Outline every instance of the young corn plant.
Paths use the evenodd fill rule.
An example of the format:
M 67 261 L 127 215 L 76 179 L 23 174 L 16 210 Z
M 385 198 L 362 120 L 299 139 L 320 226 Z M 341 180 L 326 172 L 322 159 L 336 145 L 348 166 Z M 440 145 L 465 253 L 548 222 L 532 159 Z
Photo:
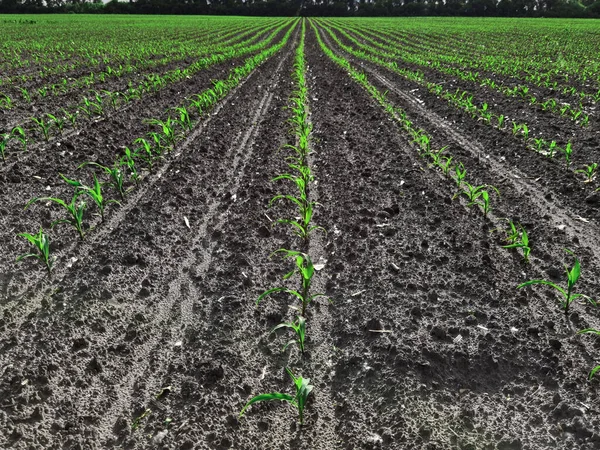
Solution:
M 84 104 L 80 105 L 80 109 L 90 118 L 95 114 L 102 115 L 103 109 L 101 105 L 101 104 L 92 101 L 86 97 L 83 99 L 83 103 Z
M 106 90 L 101 91 L 105 94 L 110 101 L 110 104 L 115 111 L 117 110 L 118 106 L 118 100 L 121 94 L 117 91 L 114 92 Z
M 272 198 L 270 202 L 270 207 L 277 201 L 282 199 L 287 200 L 293 203 L 298 207 L 299 217 L 294 219 L 277 219 L 276 223 L 291 225 L 294 229 L 295 234 L 305 241 L 311 233 L 316 230 L 326 231 L 323 227 L 316 225 L 311 225 L 312 218 L 316 202 L 309 201 L 305 190 L 301 190 L 298 197 L 288 194 L 281 194 Z M 274 178 L 274 181 L 286 178 L 292 179 L 298 183 L 303 183 L 302 177 L 293 177 L 287 174 L 284 174 Z
M 130 179 L 136 184 L 139 184 L 140 176 L 137 170 L 135 160 L 135 154 L 127 146 L 124 150 L 124 155 L 120 161 L 120 167 L 126 167 L 130 175 Z
M 527 233 L 523 226 L 519 224 L 520 231 L 519 229 L 518 231 L 515 225 L 511 220 L 510 224 L 511 230 L 507 234 L 507 239 L 509 242 L 509 244 L 502 247 L 507 249 L 516 248 L 522 249 L 524 261 L 527 263 L 529 262 L 529 257 L 531 250 Z
M 7 95 L 3 93 L 0 93 L 0 108 L 9 109 L 11 109 L 13 105 L 12 102 L 11 98 Z
M 578 298 L 584 298 L 596 307 L 596 303 L 593 299 L 586 295 L 573 292 L 573 289 L 580 277 L 581 271 L 580 262 L 572 251 L 565 249 L 568 253 L 574 257 L 575 263 L 573 267 L 570 270 L 567 265 L 564 265 L 567 276 L 567 288 L 566 290 L 562 287 L 550 281 L 536 279 L 528 281 L 517 286 L 518 289 L 535 284 L 540 284 L 547 285 L 557 290 L 562 295 L 562 299 L 560 299 L 560 303 L 566 314 L 568 314 L 569 308 L 573 301 Z
M 27 89 L 25 88 L 20 88 L 21 94 L 23 98 L 27 103 L 31 103 L 32 100 L 30 95 Z
M 183 107 L 178 107 L 174 108 L 175 112 L 176 112 L 180 118 L 176 119 L 179 124 L 183 130 L 187 130 L 190 131 L 193 127 L 189 113 L 187 109 L 188 108 L 181 106 Z
M 553 158 L 554 158 L 555 153 L 558 148 L 556 141 L 552 140 L 554 141 L 551 141 L 548 147 L 548 149 L 547 156 L 552 159 Z
M 497 117 L 498 123 L 498 125 L 497 125 L 499 129 L 503 129 L 505 120 L 505 116 L 503 115 L 501 115 Z
M 442 153 L 446 150 L 447 146 L 445 146 L 440 149 L 436 151 L 435 150 L 431 151 L 426 151 L 425 153 L 421 154 L 421 157 L 429 157 L 431 160 L 429 167 L 432 167 L 439 166 L 442 157 L 443 157 Z
M 93 186 L 91 187 L 87 186 L 76 180 L 69 179 L 61 174 L 60 176 L 70 185 L 76 188 L 76 192 L 86 195 L 91 198 L 98 208 L 102 221 L 104 221 L 105 215 L 105 209 L 108 204 L 113 203 L 119 204 L 119 202 L 115 200 L 108 200 L 103 196 L 102 187 L 97 177 L 94 172 L 93 177 Z
M 64 129 L 65 121 L 65 120 L 48 113 L 47 116 L 48 117 L 50 126 L 55 126 L 58 130 L 60 134 L 62 134 Z
M 455 172 L 454 179 L 456 183 L 458 188 L 460 189 L 463 183 L 466 176 L 466 170 L 464 167 L 463 163 L 459 163 L 459 164 L 455 166 L 454 170 Z
M 161 127 L 162 135 L 154 133 L 156 134 L 153 137 L 156 143 L 156 135 L 161 136 L 161 142 L 164 138 L 164 141 L 168 147 L 173 148 L 176 142 L 178 137 L 175 131 L 175 124 L 178 123 L 170 117 L 166 121 L 162 121 L 157 119 L 150 119 L 145 122 L 151 125 L 155 125 Z
M 261 394 L 254 397 L 249 401 L 246 404 L 242 409 L 239 416 L 242 417 L 245 412 L 252 404 L 263 401 L 269 401 L 278 400 L 287 402 L 298 410 L 300 424 L 304 425 L 304 410 L 309 396 L 314 387 L 310 383 L 310 379 L 305 379 L 300 376 L 296 377 L 289 368 L 285 369 L 294 382 L 296 393 L 294 396 L 288 394 L 275 392 L 266 394 Z
M 21 143 L 23 147 L 23 151 L 27 151 L 27 138 L 26 140 L 25 132 L 23 128 L 19 126 L 17 126 L 12 129 L 11 134 L 11 139 L 15 139 Z
M 109 176 L 109 181 L 105 183 L 114 188 L 120 196 L 122 200 L 125 198 L 124 177 L 123 173 L 119 165 L 115 164 L 115 166 L 111 168 L 100 164 L 95 162 L 88 162 L 80 165 L 78 168 L 79 169 L 88 165 L 92 165 L 101 169 Z
M 76 190 L 69 204 L 62 199 L 50 197 L 44 197 L 34 198 L 29 201 L 24 209 L 27 209 L 32 203 L 40 201 L 47 201 L 56 203 L 64 209 L 67 213 L 67 218 L 54 221 L 51 225 L 51 228 L 60 223 L 64 223 L 72 225 L 77 231 L 81 239 L 84 239 L 83 222 L 83 217 L 86 206 L 85 201 L 78 202 L 81 193 Z
M 596 176 L 598 165 L 597 163 L 593 163 L 588 166 L 585 166 L 585 169 L 583 169 L 575 170 L 575 173 L 582 173 L 586 176 L 586 180 L 583 182 L 588 183 L 593 182 Z
M 140 144 L 140 147 L 134 150 L 133 157 L 139 159 L 148 165 L 148 169 L 151 173 L 154 164 L 156 160 L 162 157 L 162 141 L 159 134 L 154 133 L 158 138 L 158 143 L 154 149 L 150 143 L 144 138 L 139 138 L 134 141 L 135 144 Z M 155 143 L 157 142 L 155 139 Z
M 5 152 L 9 142 L 10 142 L 12 136 L 9 133 L 5 133 L 0 135 L 0 155 L 2 158 L 2 162 L 6 162 Z
M 470 183 L 465 182 L 464 185 L 467 189 L 462 192 L 463 195 L 467 196 L 469 202 L 467 206 L 477 205 L 481 207 L 485 217 L 491 209 L 490 206 L 488 187 L 495 191 L 498 196 L 501 196 L 497 188 L 491 185 L 485 185 L 475 186 L 468 184 Z
M 520 125 L 513 121 L 512 124 L 513 124 L 512 133 L 515 137 L 521 128 Z
M 592 328 L 588 328 L 579 331 L 578 334 L 595 334 L 600 336 L 600 331 Z M 600 365 L 597 365 L 591 370 L 588 376 L 588 380 L 591 380 L 600 369 Z
M 35 258 L 42 262 L 45 265 L 48 272 L 50 274 L 53 264 L 53 259 L 50 255 L 50 242 L 49 238 L 42 228 L 40 228 L 39 232 L 35 234 L 23 233 L 19 233 L 18 236 L 25 238 L 31 245 L 35 251 L 34 253 L 28 253 L 20 256 L 15 260 L 18 262 L 31 257 Z
M 286 350 L 291 344 L 297 343 L 299 348 L 303 354 L 305 349 L 306 325 L 306 321 L 304 317 L 298 316 L 296 322 L 282 323 L 278 325 L 271 330 L 271 333 L 283 328 L 288 328 L 292 330 L 296 333 L 297 339 L 293 339 L 286 343 L 282 349 L 282 352 Z
M 283 253 L 283 258 L 295 258 L 296 268 L 286 274 L 283 278 L 285 280 L 289 279 L 296 273 L 300 275 L 301 281 L 301 287 L 297 290 L 284 287 L 279 287 L 270 289 L 262 293 L 256 301 L 257 305 L 266 297 L 272 294 L 280 292 L 286 293 L 296 297 L 300 300 L 301 304 L 300 311 L 300 315 L 306 317 L 306 310 L 309 304 L 318 297 L 325 297 L 325 294 L 311 294 L 310 289 L 313 277 L 315 272 L 315 268 L 309 255 L 305 253 L 283 249 L 279 249 L 272 254 Z
M 534 148 L 536 151 L 536 152 L 540 153 L 545 145 L 546 145 L 546 141 L 542 138 L 534 138 L 533 140 L 534 144 Z
M 49 141 L 50 137 L 50 131 L 52 124 L 51 122 L 48 122 L 44 120 L 44 118 L 37 119 L 32 117 L 31 119 L 34 123 L 39 129 L 45 141 Z
M 442 170 L 442 171 L 445 176 L 448 176 L 450 171 L 452 168 L 451 164 L 453 159 L 453 157 L 448 157 L 442 156 L 439 161 L 438 164 L 438 168 L 439 166 Z
M 564 155 L 567 168 L 569 167 L 571 163 L 571 159 L 573 151 L 571 143 L 569 142 L 563 150 L 562 148 Z
M 72 127 L 76 129 L 76 123 L 79 112 L 77 111 L 71 113 L 65 109 L 63 107 L 62 111 L 66 119 L 70 122 Z

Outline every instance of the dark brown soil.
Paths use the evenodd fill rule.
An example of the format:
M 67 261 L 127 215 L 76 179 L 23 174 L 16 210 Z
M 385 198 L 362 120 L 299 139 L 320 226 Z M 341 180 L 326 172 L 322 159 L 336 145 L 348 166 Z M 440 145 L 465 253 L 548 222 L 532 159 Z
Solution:
M 105 224 L 90 216 L 95 228 L 83 243 L 65 226 L 52 236 L 59 259 L 51 278 L 34 262 L 11 263 L 26 247 L 14 233 L 34 230 L 51 217 L 42 203 L 22 213 L 25 200 L 62 184 L 55 174 L 92 157 L 106 158 L 145 130 L 138 125 L 148 109 L 160 111 L 219 76 L 215 72 L 184 83 L 176 92 L 153 98 L 117 121 L 102 121 L 60 146 L 72 153 L 61 159 L 53 153 L 39 163 L 42 180 L 32 179 L 34 164 L 0 173 L 0 241 L 2 245 L 0 287 L 0 448 L 265 449 L 595 449 L 600 447 L 598 381 L 586 382 L 588 371 L 599 362 L 600 339 L 575 333 L 585 327 L 600 328 L 596 309 L 575 301 L 568 317 L 559 308 L 555 293 L 543 287 L 515 289 L 524 280 L 542 276 L 563 283 L 562 262 L 572 263 L 564 248 L 573 249 L 582 262 L 582 278 L 576 290 L 599 298 L 598 205 L 577 200 L 582 182 L 539 157 L 505 134 L 484 127 L 431 95 L 410 92 L 414 87 L 382 69 L 364 65 L 371 83 L 390 91 L 389 100 L 406 109 L 411 118 L 464 163 L 473 182 L 495 184 L 501 192 L 488 219 L 453 196 L 456 186 L 426 165 L 402 131 L 366 92 L 322 53 L 309 26 L 306 39 L 311 120 L 314 125 L 311 162 L 317 181 L 310 193 L 319 202 L 314 221 L 328 230 L 311 238 L 309 252 L 325 266 L 316 274 L 315 289 L 326 293 L 332 301 L 317 300 L 308 314 L 308 353 L 303 357 L 294 349 L 280 351 L 288 336 L 269 334 L 271 327 L 293 317 L 286 297 L 274 296 L 255 307 L 255 300 L 265 289 L 279 285 L 289 266 L 268 254 L 279 248 L 294 248 L 300 244 L 272 221 L 289 213 L 284 206 L 268 207 L 269 199 L 286 188 L 270 179 L 285 170 L 285 144 L 292 143 L 285 107 L 294 87 L 291 76 L 297 31 L 286 47 L 261 66 L 193 131 L 120 207 L 110 207 Z M 293 409 L 282 403 L 257 404 L 238 420 L 240 409 L 251 396 L 270 391 L 293 392 L 283 367 L 310 379 L 315 388 L 306 412 L 306 426 L 300 427 Z M 527 227 L 533 250 L 529 265 L 515 251 L 501 248 L 500 217 L 509 217 Z

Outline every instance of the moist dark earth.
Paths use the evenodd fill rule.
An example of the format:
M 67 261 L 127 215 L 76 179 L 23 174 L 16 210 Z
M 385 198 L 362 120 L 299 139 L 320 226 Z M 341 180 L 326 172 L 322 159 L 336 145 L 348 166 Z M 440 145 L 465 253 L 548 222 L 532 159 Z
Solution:
M 306 23 L 306 51 L 310 119 L 313 124 L 311 166 L 316 179 L 310 194 L 318 201 L 314 221 L 328 232 L 312 235 L 307 251 L 324 266 L 315 276 L 314 288 L 330 298 L 315 300 L 307 317 L 307 352 L 303 357 L 295 347 L 280 352 L 289 335 L 268 333 L 278 322 L 293 319 L 289 297 L 275 295 L 256 306 L 255 301 L 264 290 L 279 285 L 290 264 L 269 256 L 276 249 L 302 246 L 276 219 L 294 214 L 284 203 L 269 207 L 269 199 L 292 186 L 270 180 L 286 170 L 286 144 L 293 144 L 286 107 L 295 88 L 291 74 L 300 26 L 285 47 L 263 64 L 200 123 L 120 206 L 110 206 L 105 223 L 91 215 L 85 219 L 95 227 L 81 243 L 67 226 L 58 227 L 52 244 L 59 257 L 52 277 L 32 261 L 15 265 L 14 258 L 27 249 L 15 233 L 34 229 L 56 218 L 56 210 L 41 203 L 21 211 L 28 198 L 61 188 L 58 173 L 89 159 L 102 161 L 144 131 L 137 109 L 117 122 L 91 124 L 77 137 L 52 142 L 8 171 L 1 167 L 0 384 L 0 448 L 31 449 L 226 449 L 566 449 L 600 448 L 599 380 L 587 381 L 589 370 L 600 361 L 600 337 L 575 333 L 587 327 L 600 328 L 597 309 L 576 300 L 567 316 L 559 307 L 557 293 L 541 285 L 517 290 L 518 283 L 537 277 L 565 284 L 563 263 L 573 265 L 565 247 L 575 252 L 582 264 L 582 277 L 575 290 L 599 299 L 598 200 L 580 177 L 524 147 L 521 140 L 481 124 L 432 95 L 412 92 L 415 86 L 378 66 L 362 65 L 373 85 L 389 91 L 389 101 L 405 109 L 413 121 L 466 166 L 473 183 L 495 185 L 501 193 L 488 217 L 455 195 L 456 185 L 421 159 L 409 138 L 383 109 L 320 49 L 313 28 Z M 296 412 L 283 402 L 256 404 L 240 419 L 239 412 L 248 399 L 261 392 L 293 392 L 284 367 L 309 379 L 315 387 L 306 410 L 306 425 L 298 426 Z M 142 107 L 160 110 L 226 74 L 225 66 L 201 73 L 169 94 L 145 100 Z M 532 247 L 531 263 L 525 264 L 519 251 L 504 249 L 505 216 L 526 226 Z M 550 122 L 519 104 L 536 127 L 546 131 Z M 597 136 L 578 148 L 582 162 L 588 149 L 599 149 Z M 415 108 L 410 96 L 419 95 L 424 108 Z M 59 156 L 64 147 L 74 155 Z

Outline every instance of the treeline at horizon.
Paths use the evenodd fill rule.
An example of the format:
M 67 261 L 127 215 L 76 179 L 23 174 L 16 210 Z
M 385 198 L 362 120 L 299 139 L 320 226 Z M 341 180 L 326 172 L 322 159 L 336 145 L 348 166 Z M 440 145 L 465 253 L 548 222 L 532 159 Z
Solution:
M 455 16 L 478 17 L 552 17 L 575 18 L 600 18 L 600 0 L 366 0 L 331 1 L 327 0 L 152 0 L 121 1 L 113 0 L 105 4 L 100 0 L 0 0 L 0 13 L 19 13 L 24 14 L 47 13 L 120 14 L 227 15 L 270 16 L 370 16 L 374 17 L 391 16 Z

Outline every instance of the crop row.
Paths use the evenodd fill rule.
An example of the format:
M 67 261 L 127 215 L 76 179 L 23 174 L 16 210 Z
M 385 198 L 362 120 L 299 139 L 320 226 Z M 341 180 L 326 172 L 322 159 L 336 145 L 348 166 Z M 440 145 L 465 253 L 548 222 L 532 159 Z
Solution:
M 306 79 L 305 45 L 306 25 L 303 19 L 299 44 L 296 51 L 292 77 L 294 81 L 295 89 L 289 101 L 289 109 L 293 115 L 289 119 L 295 139 L 295 145 L 284 145 L 292 153 L 286 157 L 288 171 L 273 177 L 272 182 L 282 182 L 293 187 L 293 191 L 275 195 L 269 202 L 270 207 L 281 201 L 288 203 L 292 206 L 294 213 L 291 218 L 279 218 L 274 223 L 285 225 L 298 240 L 296 249 L 281 248 L 274 251 L 271 256 L 279 255 L 286 261 L 293 260 L 293 268 L 283 276 L 284 280 L 289 280 L 288 285 L 270 288 L 263 292 L 256 300 L 257 305 L 267 297 L 277 294 L 284 294 L 299 302 L 298 306 L 293 307 L 297 313 L 295 320 L 281 323 L 272 329 L 271 333 L 281 329 L 290 329 L 295 337 L 284 345 L 283 352 L 292 344 L 296 344 L 303 356 L 305 348 L 308 306 L 317 298 L 325 295 L 320 293 L 314 293 L 312 287 L 313 279 L 317 271 L 310 253 L 310 239 L 313 232 L 320 231 L 325 232 L 324 228 L 313 223 L 313 214 L 317 203 L 311 199 L 310 188 L 315 182 L 309 163 L 310 145 L 310 137 L 312 130 L 312 125 L 309 119 L 308 94 Z M 309 395 L 313 389 L 309 379 L 294 375 L 292 369 L 285 367 L 295 386 L 295 395 L 276 392 L 256 395 L 248 401 L 241 411 L 240 416 L 255 402 L 277 400 L 286 401 L 298 410 L 300 424 L 304 424 L 304 410 Z
M 154 63 L 182 60 L 201 55 L 197 52 L 206 43 L 223 41 L 232 36 L 232 32 L 258 27 L 269 22 L 264 19 L 254 19 L 242 21 L 234 19 L 210 20 L 200 22 L 192 21 L 188 24 L 183 21 L 178 22 L 177 32 L 172 32 L 171 22 L 141 21 L 123 26 L 117 22 L 111 22 L 110 26 L 94 17 L 94 20 L 66 23 L 64 27 L 57 27 L 48 22 L 33 28 L 5 25 L 3 29 L 6 39 L 0 50 L 0 65 L 4 68 L 3 73 L 11 76 L 2 78 L 1 86 L 12 81 L 43 80 L 53 75 L 71 73 L 75 71 L 91 72 L 110 64 L 113 67 Z M 101 38 L 94 39 L 94 34 L 100 34 Z
M 435 22 L 419 23 L 419 30 L 413 30 L 414 24 L 408 24 L 399 32 L 397 25 L 381 20 L 374 23 L 361 23 L 355 24 L 365 30 L 376 30 L 394 38 L 395 44 L 414 54 L 426 54 L 432 63 L 437 62 L 450 67 L 457 67 L 491 74 L 524 83 L 530 83 L 537 86 L 562 91 L 565 95 L 590 96 L 597 95 L 600 84 L 597 40 L 588 38 L 592 28 L 584 23 L 572 24 L 568 30 L 558 24 L 529 22 L 529 26 L 517 29 L 505 28 L 502 23 L 493 24 L 489 23 L 463 25 L 459 19 L 449 31 L 445 23 L 443 32 Z M 429 40 L 421 38 L 429 34 Z M 550 28 L 553 36 L 547 35 Z M 557 48 L 562 50 L 557 55 Z
M 33 103 L 37 103 L 57 97 L 61 98 L 71 92 L 83 89 L 102 91 L 108 89 L 111 80 L 116 80 L 122 89 L 132 82 L 129 78 L 140 78 L 144 72 L 154 71 L 143 78 L 160 76 L 158 70 L 164 67 L 163 76 L 171 72 L 186 70 L 190 65 L 185 61 L 210 57 L 214 53 L 228 52 L 233 46 L 238 48 L 250 45 L 252 41 L 260 37 L 265 30 L 275 28 L 278 24 L 274 22 L 269 22 L 264 24 L 235 28 L 220 38 L 211 37 L 194 44 L 192 49 L 186 49 L 180 58 L 171 58 L 151 59 L 138 61 L 134 64 L 128 62 L 124 64 L 108 60 L 101 66 L 95 67 L 96 71 L 91 71 L 75 77 L 67 76 L 44 83 L 37 82 L 38 75 L 20 76 L 20 84 L 6 80 L 0 96 L 0 103 L 4 109 L 13 109 L 20 106 L 29 107 Z M 28 83 L 23 83 L 34 76 L 36 81 Z
M 340 33 L 360 48 L 369 51 L 376 50 L 372 47 L 377 47 L 379 56 L 391 60 L 397 60 L 418 66 L 426 70 L 433 70 L 462 80 L 466 82 L 476 84 L 528 104 L 542 111 L 547 111 L 560 116 L 569 118 L 584 127 L 589 125 L 590 116 L 593 110 L 583 105 L 581 101 L 586 99 L 585 93 L 576 104 L 562 103 L 559 98 L 546 96 L 542 93 L 534 94 L 527 85 L 510 83 L 506 84 L 472 70 L 465 70 L 461 67 L 443 64 L 431 57 L 431 53 L 411 53 L 383 33 L 377 33 L 370 30 L 363 32 L 346 26 L 346 30 L 339 26 L 334 25 L 330 27 Z M 591 97 L 593 104 L 600 101 L 600 90 Z M 562 94 L 573 93 L 574 87 L 565 87 Z M 377 39 L 371 37 L 366 34 L 378 37 Z M 361 41 L 357 40 L 353 35 L 357 36 Z M 351 29 L 351 34 L 346 31 Z M 362 43 L 366 41 L 369 45 Z
M 28 201 L 26 208 L 39 201 L 53 203 L 59 206 L 62 212 L 60 218 L 52 222 L 51 227 L 64 223 L 73 227 L 83 240 L 88 230 L 84 230 L 84 216 L 88 208 L 88 201 L 95 206 L 103 222 L 106 208 L 111 203 L 118 203 L 148 175 L 152 173 L 160 162 L 174 149 L 176 144 L 194 129 L 195 125 L 219 102 L 257 67 L 281 49 L 287 42 L 295 26 L 293 23 L 280 41 L 256 55 L 246 59 L 243 64 L 231 69 L 227 78 L 213 82 L 213 87 L 193 96 L 174 110 L 178 113 L 175 117 L 172 110 L 167 111 L 167 118 L 163 120 L 156 118 L 147 120 L 148 124 L 156 126 L 156 130 L 135 139 L 132 145 L 133 150 L 125 147 L 123 154 L 112 163 L 102 164 L 93 162 L 81 164 L 78 169 L 88 166 L 98 168 L 107 180 L 101 181 L 102 177 L 93 172 L 91 184 L 60 174 L 61 178 L 68 184 L 74 188 L 72 198 L 64 200 L 54 197 L 39 197 Z M 25 233 L 19 234 L 31 244 L 32 251 L 19 257 L 18 260 L 31 257 L 39 259 L 50 273 L 53 267 L 55 258 L 50 254 L 50 237 L 41 227 L 37 234 Z M 118 194 L 119 200 L 109 199 L 103 188 L 109 186 Z
M 368 51 L 357 49 L 349 45 L 344 44 L 330 28 L 320 22 L 320 25 L 340 48 L 355 57 L 378 65 L 412 82 L 425 87 L 430 92 L 455 107 L 465 111 L 478 121 L 521 139 L 527 148 L 552 159 L 557 155 L 563 155 L 566 167 L 570 169 L 574 148 L 571 142 L 560 143 L 555 140 L 541 136 L 537 138 L 530 136 L 530 126 L 526 123 L 518 123 L 513 121 L 511 125 L 507 123 L 505 114 L 495 112 L 487 103 L 478 101 L 471 92 L 458 90 L 454 91 L 446 89 L 444 85 L 428 81 L 421 71 L 414 71 L 401 67 L 394 61 L 387 59 L 377 49 L 370 47 Z M 574 172 L 583 172 L 586 176 L 586 181 L 594 181 L 598 163 L 592 163 L 584 169 L 577 170 Z
M 126 91 L 105 91 L 101 94 L 97 93 L 91 97 L 83 96 L 80 103 L 68 109 L 63 108 L 59 111 L 47 112 L 44 116 L 31 118 L 29 124 L 13 124 L 8 131 L 0 134 L 0 154 L 3 160 L 12 141 L 14 147 L 19 146 L 25 151 L 37 140 L 44 142 L 51 141 L 52 135 L 61 136 L 68 126 L 74 131 L 79 125 L 77 121 L 84 117 L 89 121 L 106 114 L 111 110 L 116 114 L 134 100 L 139 100 L 146 95 L 157 93 L 172 84 L 186 80 L 194 74 L 211 66 L 256 52 L 268 46 L 289 22 L 285 22 L 273 30 L 267 38 L 253 45 L 249 45 L 245 42 L 232 46 L 220 53 L 214 53 L 209 57 L 200 59 L 183 70 L 172 71 L 162 76 L 156 75 L 148 78 L 135 87 L 130 85 Z
M 456 160 L 453 156 L 445 154 L 446 147 L 436 150 L 431 147 L 432 136 L 424 130 L 416 128 L 406 112 L 387 100 L 387 92 L 383 92 L 369 82 L 366 75 L 352 66 L 348 60 L 332 51 L 324 41 L 316 24 L 312 23 L 315 34 L 321 48 L 328 57 L 347 72 L 349 76 L 369 93 L 400 126 L 409 136 L 412 143 L 416 144 L 416 148 L 419 156 L 429 161 L 428 167 L 433 168 L 454 183 L 456 183 L 457 193 L 453 194 L 453 199 L 461 196 L 466 197 L 466 207 L 479 206 L 485 216 L 491 220 L 490 192 L 495 192 L 500 198 L 500 193 L 494 186 L 486 184 L 480 185 L 471 185 L 467 180 L 467 171 L 463 163 Z M 573 291 L 581 275 L 581 263 L 571 250 L 565 250 L 574 257 L 575 262 L 571 268 L 565 265 L 566 277 L 566 288 L 554 282 L 542 279 L 535 279 L 527 281 L 518 285 L 518 289 L 537 284 L 547 285 L 555 289 L 560 296 L 559 302 L 562 309 L 567 315 L 572 302 L 578 299 L 584 299 L 596 307 L 596 301 L 589 296 Z M 495 218 L 497 230 L 504 230 L 506 243 L 503 247 L 507 249 L 521 249 L 525 264 L 530 262 L 531 246 L 527 232 L 523 226 L 508 219 Z M 599 330 L 591 329 L 585 329 L 578 332 L 579 334 L 586 333 L 600 334 Z M 600 369 L 600 364 L 590 371 L 589 378 L 593 377 Z M 508 221 L 508 229 L 504 226 Z

